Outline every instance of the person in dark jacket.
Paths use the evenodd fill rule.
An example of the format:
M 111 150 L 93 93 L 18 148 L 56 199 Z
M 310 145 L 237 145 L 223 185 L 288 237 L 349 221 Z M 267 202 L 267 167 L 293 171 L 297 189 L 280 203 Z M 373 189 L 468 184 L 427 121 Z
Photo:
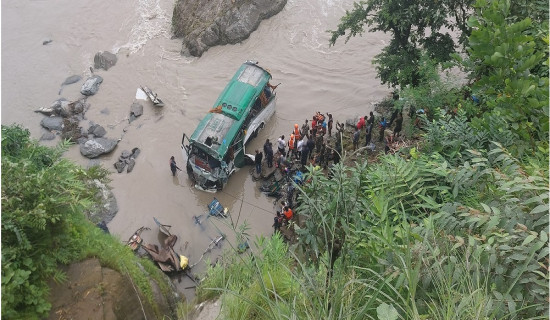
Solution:
M 174 156 L 171 156 L 170 161 L 170 168 L 172 172 L 172 175 L 175 176 L 177 171 L 178 170 L 182 171 L 181 170 L 177 165 Z
M 365 146 L 369 146 L 370 142 L 371 144 L 372 134 L 372 129 L 373 125 L 372 124 L 368 124 L 366 128 L 365 145 Z
M 308 163 L 307 162 L 309 154 L 309 146 L 308 148 L 309 143 L 304 143 L 303 142 L 301 154 L 300 161 L 303 167 L 304 166 Z M 309 138 L 308 141 L 309 142 Z
M 399 135 L 402 129 L 403 118 L 402 113 L 397 114 L 396 123 L 394 130 L 393 135 L 394 140 Z
M 266 139 L 266 141 L 263 147 L 263 148 L 266 158 L 268 168 L 272 168 L 273 166 L 273 159 L 274 155 L 273 151 L 272 144 L 269 140 L 270 139 Z
M 374 125 L 375 119 L 373 112 L 371 110 L 370 115 L 367 121 L 367 124 L 371 124 Z
M 261 166 L 263 158 L 263 153 L 259 152 L 259 150 L 256 150 L 255 161 L 256 170 L 257 174 L 260 174 L 261 172 Z
M 315 136 L 312 135 L 308 136 L 307 146 L 309 153 L 310 158 L 312 158 L 314 153 L 315 146 L 314 137 Z

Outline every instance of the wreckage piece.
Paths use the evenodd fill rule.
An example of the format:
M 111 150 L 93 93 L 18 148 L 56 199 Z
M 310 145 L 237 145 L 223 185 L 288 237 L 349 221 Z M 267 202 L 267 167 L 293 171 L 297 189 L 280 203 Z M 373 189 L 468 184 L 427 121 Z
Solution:
M 140 88 L 147 96 L 152 102 L 155 106 L 162 107 L 164 106 L 164 104 L 162 100 L 158 98 L 156 93 L 154 93 L 151 89 L 146 86 L 140 86 Z
M 167 236 L 171 236 L 172 235 L 170 232 L 171 225 L 167 225 L 160 223 L 160 221 L 154 217 L 153 218 L 154 220 L 157 225 L 158 226 L 159 226 L 160 231 Z
M 140 248 L 143 241 L 143 240 L 140 235 L 145 230 L 150 230 L 149 228 L 145 227 L 141 227 L 131 236 L 127 242 L 127 244 L 133 251 L 137 251 Z

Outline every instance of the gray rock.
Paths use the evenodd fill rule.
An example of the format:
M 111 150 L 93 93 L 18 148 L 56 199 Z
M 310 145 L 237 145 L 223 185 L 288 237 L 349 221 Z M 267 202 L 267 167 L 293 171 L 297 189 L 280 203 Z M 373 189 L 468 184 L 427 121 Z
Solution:
M 102 114 L 109 115 L 110 112 L 108 108 L 105 108 L 101 110 L 100 113 Z
M 96 124 L 93 124 L 88 130 L 88 134 L 90 134 L 94 136 L 95 137 L 102 137 L 107 133 L 105 128 L 100 125 Z
M 110 152 L 115 148 L 119 141 L 105 138 L 95 138 L 86 141 L 85 143 L 80 143 L 80 151 L 82 155 L 90 159 L 95 158 L 103 154 L 106 154 Z
M 143 105 L 142 105 L 138 103 L 133 103 L 131 106 L 130 116 L 129 117 L 129 121 L 130 123 L 134 121 L 135 119 L 143 114 Z
M 85 105 L 79 101 L 74 103 L 73 104 L 73 112 L 76 114 L 83 113 L 85 110 Z
M 107 51 L 102 51 L 104 52 L 98 52 L 94 57 L 94 68 L 97 69 L 103 69 L 107 71 L 110 67 L 114 66 L 117 62 L 117 56 L 114 54 Z
M 100 221 L 104 220 L 107 224 L 112 220 L 118 211 L 118 207 L 116 199 L 112 191 L 107 186 L 96 179 L 92 182 L 97 189 L 97 195 L 101 200 L 101 205 L 95 207 L 88 213 L 89 219 L 93 222 L 98 220 Z
M 133 169 L 135 165 L 135 159 L 131 158 L 128 161 L 127 173 L 130 173 Z
M 172 26 L 175 36 L 183 38 L 183 44 L 182 53 L 188 53 L 194 56 L 200 56 L 210 47 L 217 45 L 234 44 L 244 40 L 256 29 L 262 20 L 270 17 L 281 11 L 286 4 L 287 0 L 261 0 L 239 1 L 215 0 L 177 0 L 173 11 Z
M 56 116 L 52 117 L 49 117 L 42 119 L 41 124 L 45 129 L 51 130 L 62 131 L 63 129 L 63 118 L 61 117 Z
M 41 141 L 44 140 L 51 140 L 55 139 L 56 135 L 54 133 L 50 132 L 47 132 L 43 134 L 40 139 Z
M 131 106 L 131 110 L 130 112 L 136 117 L 138 117 L 142 115 L 143 113 L 143 105 L 142 105 L 139 103 L 133 103 Z
M 123 150 L 125 151 L 122 151 L 120 158 L 122 159 L 126 159 L 131 158 L 129 157 L 133 154 L 129 151 L 127 150 Z
M 124 169 L 126 165 L 126 161 L 119 161 L 121 160 L 117 161 L 114 165 L 114 166 L 119 174 L 120 173 L 124 170 Z
M 132 149 L 132 153 L 131 157 L 135 159 L 138 157 L 141 151 L 140 149 L 136 147 L 137 148 Z
M 99 89 L 100 84 L 103 82 L 103 78 L 97 75 L 92 75 L 94 76 L 89 77 L 82 86 L 81 89 L 81 94 L 88 96 L 96 94 Z
M 43 41 L 43 45 L 47 45 L 53 41 L 54 40 L 48 39 L 47 39 Z
M 83 135 L 78 139 L 76 140 L 77 144 L 81 145 L 85 143 L 87 142 L 85 141 L 91 140 Z

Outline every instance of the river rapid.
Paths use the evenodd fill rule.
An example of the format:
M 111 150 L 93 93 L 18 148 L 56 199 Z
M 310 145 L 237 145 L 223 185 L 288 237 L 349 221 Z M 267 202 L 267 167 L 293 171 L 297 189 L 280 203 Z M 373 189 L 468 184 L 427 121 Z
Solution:
M 261 147 L 266 138 L 274 140 L 281 134 L 289 135 L 294 123 L 301 124 L 316 111 L 331 112 L 337 121 L 369 113 L 374 104 L 389 93 L 389 89 L 380 84 L 371 61 L 385 45 L 390 36 L 380 33 L 367 33 L 344 44 L 344 39 L 339 39 L 335 47 L 328 47 L 329 34 L 325 30 L 335 29 L 340 18 L 354 3 L 350 0 L 289 0 L 282 12 L 263 22 L 249 38 L 241 43 L 210 48 L 201 58 L 180 56 L 181 40 L 171 38 L 170 30 L 173 1 L 163 0 L 78 1 L 68 0 L 2 0 L 2 45 L 1 120 L 4 125 L 18 123 L 29 129 L 33 138 L 39 139 L 44 132 L 39 123 L 44 116 L 33 111 L 62 97 L 72 101 L 82 97 L 79 91 L 83 81 L 65 87 L 59 96 L 60 84 L 70 75 L 89 76 L 95 52 L 108 51 L 118 54 L 118 63 L 108 71 L 95 70 L 104 80 L 97 94 L 86 99 L 91 105 L 81 126 L 88 129 L 90 120 L 105 127 L 108 137 L 122 139 L 113 153 L 100 158 L 100 162 L 113 173 L 111 185 L 118 202 L 119 212 L 108 225 L 112 234 L 125 241 L 141 226 L 150 227 L 142 235 L 146 242 L 159 243 L 158 229 L 153 220 L 153 216 L 163 223 L 172 225 L 171 231 L 179 237 L 175 250 L 189 257 L 191 264 L 198 260 L 210 242 L 221 231 L 230 235 L 229 220 L 208 219 L 200 226 L 193 223 L 193 215 L 205 215 L 207 205 L 215 195 L 230 211 L 234 224 L 247 223 L 252 244 L 256 235 L 271 235 L 275 207 L 272 200 L 261 193 L 246 167 L 233 175 L 224 191 L 214 194 L 194 190 L 186 174 L 181 149 L 182 133 L 191 134 L 242 62 L 249 59 L 256 60 L 273 74 L 272 84 L 282 83 L 277 90 L 277 110 L 270 124 L 247 146 L 248 152 Z M 141 85 L 149 86 L 167 104 L 162 108 L 155 107 L 148 101 L 140 101 L 144 106 L 144 114 L 129 125 L 127 119 L 131 105 L 136 99 L 136 89 Z M 141 152 L 131 173 L 117 173 L 113 166 L 122 150 L 129 150 L 139 147 Z M 185 288 L 193 285 L 188 278 L 174 278 L 174 284 L 190 299 L 194 291 Z M 65 156 L 84 166 L 90 161 L 81 156 L 77 146 L 72 146 Z M 173 178 L 169 168 L 169 159 L 173 154 L 183 171 Z M 214 249 L 210 255 L 212 261 L 225 248 L 236 245 L 233 235 L 221 247 Z M 197 272 L 204 270 L 204 263 L 200 263 L 192 271 Z M 52 146 L 60 140 L 43 143 Z M 42 45 L 49 38 L 51 43 Z

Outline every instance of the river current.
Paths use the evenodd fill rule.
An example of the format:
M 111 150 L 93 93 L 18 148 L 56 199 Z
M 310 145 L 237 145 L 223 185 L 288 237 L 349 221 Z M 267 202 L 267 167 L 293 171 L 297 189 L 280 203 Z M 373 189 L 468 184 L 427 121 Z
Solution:
M 97 94 L 86 99 L 91 106 L 80 126 L 87 128 L 92 121 L 105 127 L 109 138 L 122 138 L 114 152 L 100 158 L 100 162 L 113 173 L 111 185 L 118 202 L 119 212 L 108 225 L 110 231 L 124 242 L 141 226 L 152 228 L 142 234 L 146 242 L 159 243 L 158 229 L 152 218 L 172 226 L 170 230 L 180 238 L 174 248 L 194 263 L 220 231 L 229 234 L 230 220 L 207 219 L 202 226 L 194 224 L 193 215 L 205 216 L 206 206 L 215 195 L 229 210 L 234 224 L 247 222 L 251 243 L 256 235 L 271 235 L 275 209 L 273 200 L 260 192 L 246 167 L 232 176 L 227 187 L 217 194 L 202 192 L 193 188 L 184 171 L 172 178 L 168 160 L 173 154 L 181 168 L 185 168 L 180 146 L 183 132 L 190 135 L 239 66 L 246 60 L 256 60 L 273 74 L 272 84 L 282 83 L 277 90 L 278 99 L 276 112 L 271 122 L 246 148 L 250 151 L 261 147 L 266 138 L 274 140 L 281 134 L 289 135 L 294 123 L 302 123 L 317 111 L 330 112 L 340 121 L 366 114 L 373 109 L 373 104 L 387 95 L 390 89 L 380 84 L 371 61 L 385 45 L 390 36 L 380 33 L 366 33 L 345 43 L 342 37 L 333 48 L 328 45 L 329 35 L 326 30 L 335 29 L 340 18 L 354 3 L 349 0 L 290 0 L 280 13 L 262 23 L 248 39 L 238 44 L 212 47 L 200 58 L 180 56 L 181 40 L 171 38 L 170 30 L 173 1 L 163 0 L 78 1 L 70 0 L 2 0 L 1 119 L 3 125 L 18 123 L 29 129 L 33 138 L 38 139 L 44 132 L 39 123 L 44 116 L 33 111 L 63 97 L 70 101 L 79 99 L 81 82 L 64 87 L 60 95 L 61 83 L 70 75 L 90 76 L 95 52 L 108 51 L 118 54 L 118 63 L 108 71 L 95 70 L 104 80 Z M 167 104 L 162 108 L 154 107 L 149 101 L 140 101 L 144 106 L 144 114 L 130 124 L 127 120 L 131 105 L 136 99 L 136 90 L 141 85 L 149 86 Z M 141 151 L 132 173 L 117 173 L 113 166 L 122 150 L 129 150 L 139 147 Z M 193 296 L 190 279 L 174 279 L 175 284 L 189 298 Z M 72 146 L 66 156 L 84 166 L 90 161 L 81 156 L 77 146 Z M 225 248 L 235 245 L 231 235 L 221 248 L 214 249 L 210 255 L 212 261 Z M 205 268 L 202 262 L 193 271 L 199 272 Z M 44 40 L 53 40 L 44 46 Z M 54 145 L 57 141 L 43 143 Z

